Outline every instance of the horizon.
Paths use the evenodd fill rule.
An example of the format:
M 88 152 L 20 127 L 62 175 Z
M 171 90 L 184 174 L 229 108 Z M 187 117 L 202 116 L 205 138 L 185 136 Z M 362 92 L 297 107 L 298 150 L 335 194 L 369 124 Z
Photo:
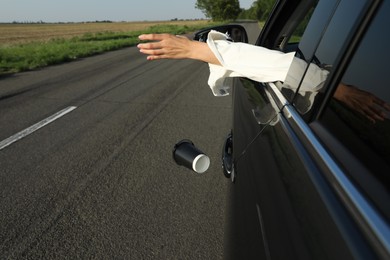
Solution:
M 116 22 L 145 22 L 181 20 L 202 20 L 206 19 L 205 15 L 198 9 L 195 8 L 196 0 L 189 1 L 175 0 L 167 0 L 163 2 L 150 0 L 137 1 L 133 0 L 85 0 L 82 2 L 74 0 L 63 1 L 57 0 L 36 0 L 34 3 L 29 0 L 3 0 L 2 8 L 0 10 L 0 23 L 5 24 L 9 24 L 16 23 L 20 24 L 27 23 L 80 23 L 105 21 Z M 246 9 L 251 6 L 254 0 L 240 0 L 240 7 Z
M 115 21 L 105 20 L 87 21 L 67 22 L 55 22 L 35 21 L 20 21 L 4 22 L 0 22 L 0 24 L 77 24 L 98 23 L 147 23 L 164 22 L 185 21 L 197 21 L 212 20 L 207 18 L 202 18 L 204 19 L 181 19 L 161 20 L 153 20 L 133 21 Z

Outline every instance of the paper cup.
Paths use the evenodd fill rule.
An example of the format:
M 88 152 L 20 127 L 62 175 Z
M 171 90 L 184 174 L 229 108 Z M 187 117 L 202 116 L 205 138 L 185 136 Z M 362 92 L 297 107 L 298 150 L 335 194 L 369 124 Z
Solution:
M 189 140 L 183 140 L 179 142 L 174 146 L 173 155 L 174 161 L 179 165 L 186 167 L 198 173 L 204 173 L 208 169 L 210 164 L 210 160 L 208 156 L 203 153 L 202 151 L 195 147 L 195 145 Z

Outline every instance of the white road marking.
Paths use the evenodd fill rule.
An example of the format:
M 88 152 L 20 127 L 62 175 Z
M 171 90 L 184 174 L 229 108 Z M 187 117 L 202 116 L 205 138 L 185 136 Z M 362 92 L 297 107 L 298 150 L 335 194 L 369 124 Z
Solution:
M 265 251 L 266 257 L 267 260 L 271 260 L 272 259 L 271 257 L 270 250 L 267 237 L 266 235 L 264 222 L 263 219 L 260 208 L 261 207 L 257 204 L 256 204 L 258 215 L 259 220 L 260 224 L 262 239 L 263 237 L 263 243 Z
M 0 142 L 0 150 L 23 138 L 37 130 L 51 123 L 57 119 L 72 111 L 78 107 L 72 106 L 71 106 L 62 110 L 43 120 L 25 129 L 6 139 Z

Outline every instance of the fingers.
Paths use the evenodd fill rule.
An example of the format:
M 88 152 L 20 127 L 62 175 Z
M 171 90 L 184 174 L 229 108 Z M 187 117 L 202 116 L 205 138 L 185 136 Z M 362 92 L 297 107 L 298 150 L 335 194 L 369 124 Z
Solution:
M 389 111 L 390 106 L 386 102 L 379 98 L 371 94 L 370 93 L 369 97 L 371 101 L 372 102 L 368 103 L 368 108 L 364 109 L 368 112 L 366 112 L 370 118 L 382 121 L 384 121 L 387 117 L 386 111 Z
M 154 60 L 161 59 L 161 55 L 163 54 L 163 50 L 161 48 L 161 44 L 158 42 L 154 43 L 150 43 L 138 44 L 137 47 L 138 47 L 140 52 L 147 55 L 147 60 Z
M 147 58 L 148 60 L 163 59 L 182 59 L 190 57 L 191 48 L 189 47 L 191 43 L 189 39 L 185 37 L 168 34 L 144 34 L 139 36 L 139 40 L 145 40 L 150 41 L 145 43 L 139 43 L 137 46 L 141 53 L 149 55 Z
M 379 121 L 384 121 L 384 119 L 385 119 L 383 114 L 382 111 L 374 109 L 369 109 L 371 110 L 366 111 L 367 116 L 372 119 L 373 119 L 374 122 Z
M 150 43 L 141 43 L 136 46 L 140 49 L 140 52 L 147 54 L 153 54 L 149 51 L 152 50 L 161 48 L 160 43 L 157 41 L 163 36 L 156 34 L 144 34 L 137 37 L 141 40 L 150 41 L 156 41 L 158 42 Z
M 138 44 L 137 47 L 141 50 L 153 50 L 160 49 L 162 47 L 160 42 L 156 42 L 154 43 L 146 43 Z
M 140 52 L 147 55 L 146 59 L 150 61 L 162 59 L 164 58 L 164 51 L 162 48 L 161 40 L 162 40 L 168 37 L 166 35 L 154 34 L 146 34 L 144 35 L 140 35 L 139 38 L 141 40 L 146 40 L 155 41 L 157 42 L 141 43 L 136 46 L 138 47 Z
M 142 48 L 141 47 L 140 52 L 147 55 L 153 55 L 155 56 L 164 54 L 164 51 L 160 49 L 148 49 Z
M 170 37 L 172 35 L 168 34 L 142 34 L 141 36 L 140 34 L 138 38 L 141 40 L 154 41 L 160 41 Z
M 140 49 L 141 54 L 142 53 L 148 55 L 147 58 L 149 60 L 155 60 L 164 58 L 163 56 L 164 52 L 162 44 L 163 45 L 161 41 L 167 39 L 172 36 L 168 34 L 143 34 L 139 36 L 140 41 L 141 40 L 148 41 L 154 41 L 156 42 L 141 43 L 136 46 Z
M 383 110 L 390 111 L 390 104 L 389 104 L 382 100 L 376 97 L 375 98 L 373 101 L 374 103 L 383 109 Z
M 384 106 L 379 105 L 375 100 L 368 98 L 370 99 L 366 99 L 360 100 L 364 102 L 359 102 L 359 105 L 355 106 L 356 111 L 363 115 L 370 121 L 375 124 L 378 121 L 383 121 L 387 118 L 385 111 Z
M 148 55 L 147 58 L 147 60 L 151 61 L 153 60 L 158 60 L 167 58 L 163 55 Z

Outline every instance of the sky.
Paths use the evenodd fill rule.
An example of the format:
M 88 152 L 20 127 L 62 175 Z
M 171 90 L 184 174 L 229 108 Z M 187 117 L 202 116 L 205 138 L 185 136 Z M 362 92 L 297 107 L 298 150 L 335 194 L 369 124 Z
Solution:
M 176 19 L 198 19 L 205 18 L 204 14 L 199 10 L 195 8 L 196 0 L 0 0 L 0 22 L 36 22 L 40 21 L 47 22 L 67 22 L 100 21 L 106 20 L 115 21 L 158 21 Z M 248 9 L 255 0 L 239 0 L 241 8 Z

